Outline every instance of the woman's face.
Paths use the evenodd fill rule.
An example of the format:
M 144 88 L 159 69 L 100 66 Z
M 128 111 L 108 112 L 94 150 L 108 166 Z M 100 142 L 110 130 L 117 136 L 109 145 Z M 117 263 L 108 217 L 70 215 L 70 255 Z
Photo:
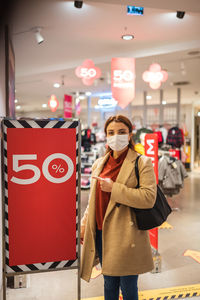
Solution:
M 112 122 L 107 126 L 106 135 L 108 137 L 115 135 L 119 135 L 128 134 L 129 136 L 129 141 L 132 135 L 132 133 L 129 133 L 129 129 L 125 124 L 121 122 L 116 122 L 114 121 Z

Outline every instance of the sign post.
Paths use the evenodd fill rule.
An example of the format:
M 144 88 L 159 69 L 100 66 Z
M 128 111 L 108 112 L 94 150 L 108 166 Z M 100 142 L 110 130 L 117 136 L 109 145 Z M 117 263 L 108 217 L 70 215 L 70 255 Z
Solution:
M 6 299 L 6 277 L 21 274 L 26 274 L 68 269 L 78 269 L 78 300 L 80 299 L 80 171 L 80 121 L 71 119 L 61 120 L 11 120 L 5 118 L 2 122 L 3 152 L 2 158 L 3 162 L 2 174 L 3 208 L 3 251 L 4 261 L 3 265 L 4 287 L 4 300 Z

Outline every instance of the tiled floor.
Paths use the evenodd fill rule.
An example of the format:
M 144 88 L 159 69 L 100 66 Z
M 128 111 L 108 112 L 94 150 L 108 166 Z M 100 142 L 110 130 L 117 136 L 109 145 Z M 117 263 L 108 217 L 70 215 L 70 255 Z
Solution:
M 184 189 L 176 196 L 168 200 L 174 209 L 167 222 L 174 227 L 171 229 L 159 229 L 159 252 L 162 258 L 162 272 L 157 274 L 148 273 L 144 274 L 139 277 L 139 287 L 140 291 L 147 290 L 186 285 L 196 284 L 200 284 L 200 264 L 192 258 L 187 256 L 183 256 L 184 252 L 189 249 L 199 251 L 200 253 L 200 172 L 197 171 L 190 174 L 185 181 Z M 69 271 L 61 271 L 28 275 L 29 283 L 28 288 L 15 290 L 11 289 L 7 289 L 7 300 L 76 300 L 77 275 L 77 271 L 71 270 Z M 103 279 L 101 275 L 95 279 L 91 279 L 90 283 L 81 282 L 82 298 L 96 297 L 103 295 Z M 88 192 L 84 191 L 81 196 L 82 202 L 82 213 L 87 205 Z M 200 296 L 193 299 L 199 300 Z

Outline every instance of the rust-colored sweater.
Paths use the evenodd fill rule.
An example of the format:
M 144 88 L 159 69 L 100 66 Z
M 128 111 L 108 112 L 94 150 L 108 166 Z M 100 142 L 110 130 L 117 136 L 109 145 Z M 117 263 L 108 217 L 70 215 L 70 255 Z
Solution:
M 110 198 L 111 193 L 102 191 L 100 187 L 100 183 L 98 180 L 97 184 L 96 195 L 96 216 L 97 228 L 102 231 L 102 227 L 103 221 L 106 211 Z M 104 166 L 103 170 L 99 176 L 103 178 L 110 178 L 114 183 L 118 175 L 122 164 L 127 154 L 128 150 L 128 149 L 122 153 L 117 159 L 114 159 L 112 155 L 113 154 L 111 151 L 109 158 Z

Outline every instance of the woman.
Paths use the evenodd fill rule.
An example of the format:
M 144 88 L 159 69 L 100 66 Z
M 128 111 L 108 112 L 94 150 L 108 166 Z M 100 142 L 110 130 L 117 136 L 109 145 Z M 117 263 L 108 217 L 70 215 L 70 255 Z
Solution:
M 121 288 L 123 296 L 123 300 L 138 300 L 138 290 L 137 286 L 138 274 L 144 273 L 153 269 L 153 263 L 148 231 L 144 231 L 138 230 L 135 215 L 132 208 L 150 208 L 154 205 L 156 194 L 156 182 L 152 163 L 150 158 L 143 156 L 139 159 L 140 188 L 136 189 L 137 181 L 135 174 L 135 160 L 138 155 L 134 150 L 134 145 L 132 139 L 132 125 L 129 119 L 122 115 L 118 115 L 109 118 L 106 122 L 104 128 L 107 139 L 107 143 L 108 147 L 107 152 L 104 156 L 96 160 L 92 168 L 92 174 L 91 189 L 89 199 L 89 203 L 81 222 L 81 237 L 83 241 L 83 247 L 81 263 L 81 278 L 89 282 L 93 266 L 97 263 L 96 258 L 98 257 L 102 267 L 102 273 L 104 277 L 104 292 L 105 300 L 119 300 L 119 288 Z

